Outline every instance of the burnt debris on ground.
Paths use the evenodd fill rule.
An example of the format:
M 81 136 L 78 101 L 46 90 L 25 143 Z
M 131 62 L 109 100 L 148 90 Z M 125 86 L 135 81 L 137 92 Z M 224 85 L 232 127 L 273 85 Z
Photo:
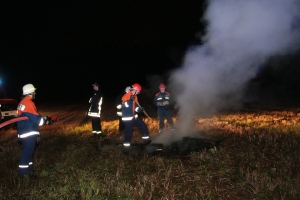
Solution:
M 186 156 L 192 152 L 197 152 L 214 148 L 218 147 L 221 141 L 217 139 L 205 139 L 189 137 L 183 137 L 182 140 L 175 141 L 168 145 L 166 145 L 159 143 L 151 143 L 147 145 L 140 143 L 132 143 L 129 150 L 129 154 L 135 156 L 143 154 L 151 155 L 155 155 L 178 156 Z M 122 150 L 124 148 L 121 141 L 110 139 L 105 139 L 99 141 L 97 145 L 97 150 L 104 152 L 112 149 L 119 148 Z

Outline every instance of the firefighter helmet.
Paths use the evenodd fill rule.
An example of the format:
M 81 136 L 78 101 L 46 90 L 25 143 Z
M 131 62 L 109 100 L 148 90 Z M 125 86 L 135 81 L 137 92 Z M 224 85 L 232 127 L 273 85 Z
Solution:
M 132 88 L 138 91 L 139 92 L 141 92 L 142 88 L 140 84 L 136 83 L 135 82 L 132 86 Z
M 125 88 L 125 91 L 126 93 L 130 92 L 131 88 L 132 87 L 128 86 Z
M 160 90 L 161 88 L 165 89 L 166 87 L 164 83 L 161 83 L 159 86 Z
M 36 89 L 32 84 L 27 84 L 23 86 L 23 95 L 26 95 L 34 92 Z

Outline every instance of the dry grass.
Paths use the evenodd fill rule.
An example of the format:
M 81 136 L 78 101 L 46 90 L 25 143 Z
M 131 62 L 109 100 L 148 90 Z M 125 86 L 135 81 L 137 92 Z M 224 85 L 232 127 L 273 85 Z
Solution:
M 187 156 L 153 156 L 141 154 L 139 157 L 125 156 L 117 146 L 101 152 L 96 150 L 97 142 L 90 138 L 91 132 L 91 126 L 89 118 L 85 117 L 85 107 L 80 105 L 71 105 L 52 108 L 40 106 L 40 112 L 45 115 L 58 115 L 61 119 L 57 124 L 46 127 L 41 127 L 42 139 L 42 145 L 36 151 L 34 156 L 35 176 L 19 179 L 17 175 L 18 160 L 22 149 L 17 143 L 15 125 L 0 129 L 0 145 L 4 148 L 0 155 L 0 199 L 300 199 L 300 193 L 300 162 L 299 151 L 300 115 L 296 108 L 270 110 L 253 109 L 235 113 L 226 113 L 204 118 L 195 116 L 195 127 L 208 135 L 223 139 L 221 144 L 216 148 L 199 152 L 192 152 Z M 117 138 L 117 122 L 114 109 L 106 108 L 103 112 L 102 126 L 108 138 Z M 158 123 L 155 117 L 155 113 L 148 113 L 153 119 L 145 119 L 152 137 L 156 136 Z M 135 130 L 133 140 L 140 140 L 139 131 Z

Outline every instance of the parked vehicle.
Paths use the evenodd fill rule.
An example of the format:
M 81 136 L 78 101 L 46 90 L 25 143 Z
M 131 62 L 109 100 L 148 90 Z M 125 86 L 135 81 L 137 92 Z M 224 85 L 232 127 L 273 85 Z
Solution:
M 0 87 L 0 123 L 3 119 L 8 118 L 17 117 L 17 111 L 18 101 L 14 99 L 10 98 L 8 98 L 4 89 L 1 84 Z

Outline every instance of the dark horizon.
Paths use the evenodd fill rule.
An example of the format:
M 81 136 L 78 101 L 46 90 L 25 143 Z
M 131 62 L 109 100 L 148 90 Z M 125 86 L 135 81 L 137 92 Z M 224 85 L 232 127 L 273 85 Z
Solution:
M 128 85 L 137 82 L 145 86 L 149 84 L 147 78 L 156 75 L 164 77 L 171 70 L 180 66 L 186 48 L 197 39 L 196 35 L 203 30 L 203 25 L 200 20 L 203 10 L 203 1 L 197 1 L 193 0 L 184 2 L 175 0 L 171 3 L 156 1 L 148 2 L 122 1 L 118 2 L 79 2 L 71 4 L 61 2 L 57 4 L 44 2 L 40 2 L 33 5 L 26 3 L 22 4 L 10 3 L 2 4 L 2 31 L 0 35 L 0 78 L 7 91 L 11 96 L 18 97 L 21 93 L 22 86 L 28 83 L 35 84 L 39 96 L 45 98 L 66 98 L 70 99 L 78 97 L 86 99 L 93 82 L 99 82 L 101 88 L 105 94 L 111 97 L 120 92 Z
M 207 4 L 203 1 L 190 0 L 186 1 L 175 0 L 171 3 L 158 1 L 144 2 L 131 1 L 79 3 L 68 4 L 63 2 L 57 4 L 42 2 L 32 5 L 28 3 L 18 4 L 11 2 L 2 3 L 2 31 L 0 35 L 0 78 L 8 96 L 18 99 L 22 96 L 22 86 L 30 82 L 37 88 L 37 101 L 52 101 L 56 100 L 73 101 L 88 99 L 92 91 L 91 83 L 98 82 L 106 98 L 113 100 L 125 87 L 134 83 L 140 83 L 145 93 L 153 94 L 157 89 L 159 81 L 168 83 L 169 73 L 181 67 L 186 51 L 192 46 L 201 45 L 201 38 L 205 33 L 206 23 L 201 19 Z M 285 62 L 283 58 L 276 66 L 263 66 L 262 75 L 249 83 L 251 91 L 249 93 L 259 97 L 265 95 L 269 98 L 277 98 L 283 95 L 297 96 L 296 91 L 300 89 L 298 78 L 299 74 L 300 53 Z

